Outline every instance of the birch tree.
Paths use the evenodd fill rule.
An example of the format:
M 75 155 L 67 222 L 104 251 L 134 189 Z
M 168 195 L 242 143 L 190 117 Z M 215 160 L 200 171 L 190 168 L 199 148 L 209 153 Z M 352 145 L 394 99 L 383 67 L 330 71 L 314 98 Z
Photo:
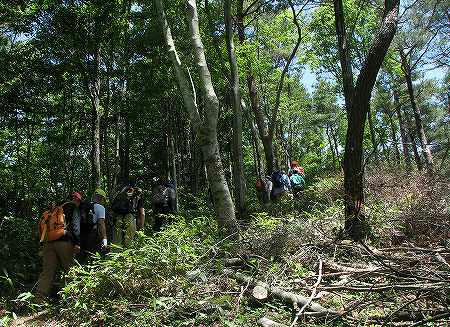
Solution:
M 189 32 L 193 49 L 193 52 L 198 71 L 205 107 L 203 120 L 199 113 L 196 97 L 196 91 L 192 83 L 192 79 L 188 79 L 189 74 L 183 69 L 181 61 L 178 55 L 167 18 L 164 9 L 163 0 L 154 0 L 162 27 L 163 35 L 182 95 L 185 107 L 189 115 L 194 129 L 198 136 L 200 145 L 207 170 L 208 181 L 211 188 L 218 224 L 220 229 L 228 235 L 237 235 L 238 229 L 232 198 L 226 181 L 220 154 L 217 137 L 217 124 L 219 108 L 219 101 L 213 87 L 211 77 L 206 60 L 203 44 L 200 35 L 197 8 L 195 0 L 186 0 L 186 14 L 189 25 Z

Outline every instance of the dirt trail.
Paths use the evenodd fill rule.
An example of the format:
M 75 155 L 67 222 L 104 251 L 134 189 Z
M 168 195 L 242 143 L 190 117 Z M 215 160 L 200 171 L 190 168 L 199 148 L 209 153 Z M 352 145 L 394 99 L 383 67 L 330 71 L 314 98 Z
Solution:
M 62 322 L 49 319 L 48 315 L 49 311 L 45 310 L 29 316 L 21 317 L 17 319 L 12 322 L 11 327 L 56 327 L 65 326 Z

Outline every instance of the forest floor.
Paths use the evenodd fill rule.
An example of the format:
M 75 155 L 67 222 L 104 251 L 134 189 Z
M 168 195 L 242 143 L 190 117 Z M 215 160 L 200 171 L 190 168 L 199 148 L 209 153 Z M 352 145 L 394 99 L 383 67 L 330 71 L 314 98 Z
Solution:
M 324 178 L 306 190 L 300 199 L 285 198 L 265 209 L 255 203 L 251 209 L 252 215 L 242 232 L 242 239 L 238 245 L 232 240 L 220 238 L 207 207 L 204 212 L 194 210 L 185 212 L 186 219 L 178 217 L 165 231 L 152 236 L 139 235 L 134 248 L 112 253 L 105 258 L 94 260 L 90 266 L 73 269 L 69 275 L 70 282 L 60 293 L 61 301 L 58 307 L 46 309 L 56 318 L 49 319 L 47 315 L 22 317 L 14 321 L 13 326 L 221 326 L 448 326 L 450 317 L 450 248 L 447 243 L 450 229 L 450 185 L 448 177 L 436 176 L 431 180 L 422 175 L 401 176 L 397 173 L 377 172 L 366 177 L 366 213 L 372 228 L 372 238 L 356 243 L 341 238 L 343 222 L 342 183 L 339 177 Z

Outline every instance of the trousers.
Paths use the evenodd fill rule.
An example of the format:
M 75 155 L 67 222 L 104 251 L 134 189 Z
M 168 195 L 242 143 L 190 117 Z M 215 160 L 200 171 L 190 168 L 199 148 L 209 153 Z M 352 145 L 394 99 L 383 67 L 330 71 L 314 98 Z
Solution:
M 47 297 L 50 293 L 52 286 L 53 280 L 57 269 L 60 265 L 66 272 L 74 263 L 74 249 L 73 244 L 69 241 L 55 241 L 51 242 L 45 242 L 43 249 L 43 270 L 40 275 L 38 280 L 37 287 L 37 292 L 42 296 Z
M 136 232 L 136 221 L 134 215 L 131 213 L 123 215 L 119 214 L 114 214 L 113 219 L 114 223 L 113 228 L 113 239 L 112 241 L 114 244 L 126 247 L 130 246 L 133 240 L 134 236 Z

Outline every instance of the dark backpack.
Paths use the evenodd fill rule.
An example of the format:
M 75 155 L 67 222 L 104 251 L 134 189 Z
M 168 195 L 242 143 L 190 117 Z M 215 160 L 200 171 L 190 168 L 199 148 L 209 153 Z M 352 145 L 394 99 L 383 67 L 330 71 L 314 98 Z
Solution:
M 152 196 L 152 203 L 155 204 L 163 206 L 168 206 L 170 197 L 170 188 L 164 185 L 159 185 L 154 188 Z
M 93 231 L 96 225 L 95 219 L 94 202 L 86 202 L 88 203 L 83 203 L 80 207 L 81 220 L 80 223 L 80 229 L 81 235 L 84 235 L 89 233 Z
M 283 187 L 284 183 L 283 182 L 283 173 L 282 175 L 281 171 L 277 171 L 273 172 L 271 177 L 272 179 L 272 181 L 275 187 Z
M 95 225 L 94 221 L 95 215 L 94 206 L 94 202 L 88 202 L 90 203 L 85 203 L 82 208 L 79 209 L 84 210 L 84 213 L 82 213 L 81 218 L 81 224 L 86 225 Z
M 291 187 L 296 190 L 301 190 L 304 188 L 305 182 L 303 178 L 300 174 L 296 173 L 295 172 L 290 178 Z
M 141 193 L 141 189 L 133 189 L 132 192 L 128 192 L 129 188 L 125 188 L 116 195 L 111 205 L 111 208 L 116 214 L 125 215 L 129 213 L 133 213 L 137 210 L 137 206 L 140 199 Z

